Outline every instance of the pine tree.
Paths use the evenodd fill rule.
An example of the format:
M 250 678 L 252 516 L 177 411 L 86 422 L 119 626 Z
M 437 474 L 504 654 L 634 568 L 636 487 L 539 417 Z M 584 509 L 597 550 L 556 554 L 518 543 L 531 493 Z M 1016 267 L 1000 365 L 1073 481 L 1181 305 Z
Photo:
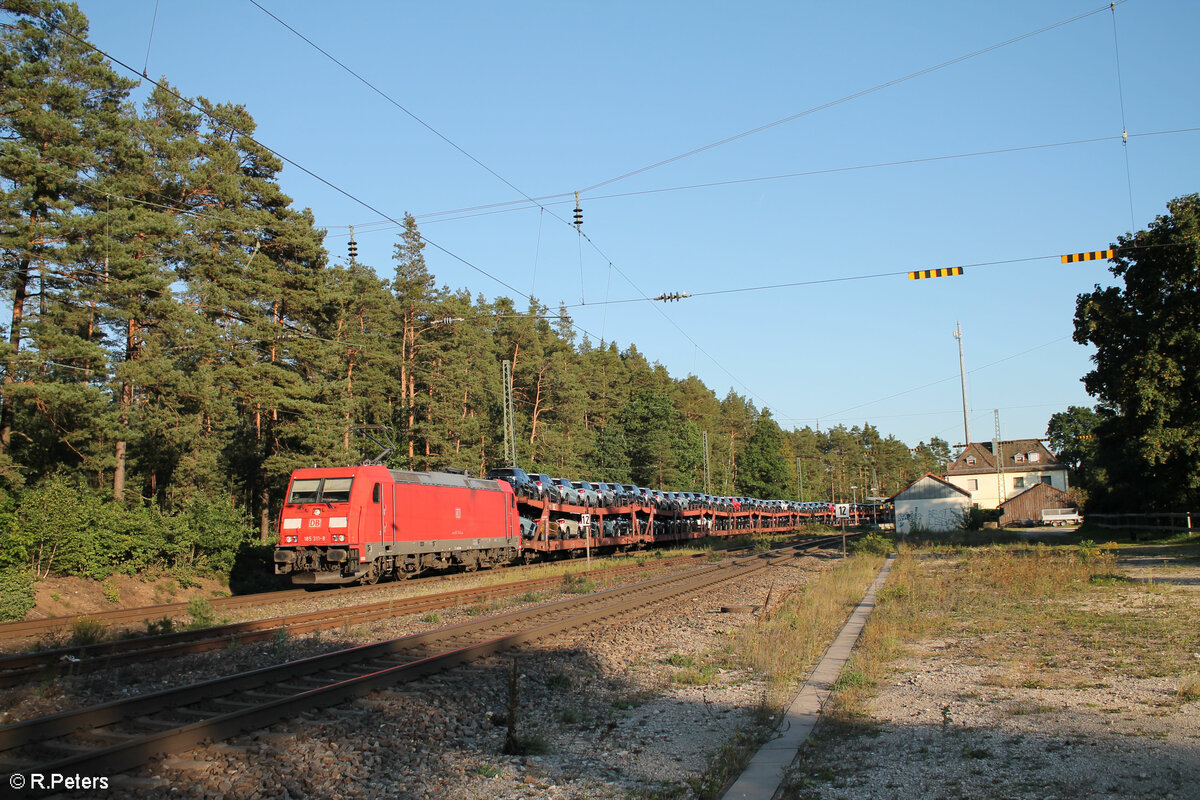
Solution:
M 430 303 L 436 298 L 436 288 L 425 262 L 423 252 L 425 244 L 417 228 L 415 218 L 406 213 L 404 219 L 404 229 L 394 250 L 395 273 L 392 285 L 399 330 L 399 372 L 400 402 L 397 411 L 397 426 L 402 432 L 407 469 L 416 468 L 418 454 L 423 448 L 418 443 L 420 432 L 418 428 L 426 412 L 422 407 L 425 401 L 425 393 L 418 393 L 418 361 L 422 347 L 421 337 L 433 328 L 428 324 Z
M 88 175 L 102 166 L 97 146 L 105 144 L 111 130 L 119 130 L 123 104 L 133 83 L 116 75 L 99 54 L 86 46 L 87 20 L 74 5 L 44 0 L 4 0 L 0 6 L 16 18 L 0 32 L 0 249 L 5 287 L 10 293 L 11 317 L 4 357 L 3 397 L 0 401 L 0 469 L 11 460 L 17 406 L 23 401 L 37 406 L 39 383 L 84 384 L 66 392 L 54 392 L 53 407 L 91 397 L 84 406 L 95 404 L 86 379 L 65 380 L 22 359 L 22 344 L 30 334 L 29 307 L 33 279 L 37 278 L 37 311 L 43 339 L 50 335 L 49 326 L 78 332 L 87 315 L 78 306 L 53 309 L 56 288 L 69 292 L 69 279 L 82 219 L 89 211 L 82 189 Z M 94 376 L 96 352 L 79 352 L 80 365 L 68 362 L 52 365 L 59 374 L 73 368 Z M 61 340 L 50 345 L 50 354 L 67 357 Z M 20 383 L 27 384 L 20 397 L 14 389 Z M 73 445 L 64 437 L 62 442 L 69 450 Z M 64 420 L 50 419 L 52 428 Z

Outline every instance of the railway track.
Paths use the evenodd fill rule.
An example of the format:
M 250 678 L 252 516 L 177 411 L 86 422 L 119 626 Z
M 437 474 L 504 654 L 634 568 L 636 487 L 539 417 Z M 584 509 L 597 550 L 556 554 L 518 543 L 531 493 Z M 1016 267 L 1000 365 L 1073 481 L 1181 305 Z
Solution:
M 0 643 L 4 643 L 43 637 L 68 631 L 82 619 L 92 620 L 113 628 L 187 616 L 189 603 L 184 601 L 150 606 L 0 623 Z M 284 590 L 226 597 L 204 598 L 214 611 L 228 614 L 244 609 L 309 600 L 326 595 L 340 599 L 359 595 L 386 592 L 390 587 L 411 585 L 408 581 L 400 582 L 329 588 L 321 590 L 304 589 Z M 423 584 L 433 585 L 450 582 L 462 575 L 430 576 L 414 579 Z M 530 567 L 518 565 L 505 568 L 517 572 Z M 697 558 L 703 556 L 682 556 L 677 558 Z
M 837 537 L 827 537 L 780 550 L 697 567 L 689 571 L 387 641 L 352 648 L 217 679 L 0 727 L 0 769 L 15 774 L 41 773 L 110 775 L 133 768 L 161 754 L 183 752 L 206 740 L 223 740 L 313 709 L 321 708 L 576 628 L 620 616 L 650 612 L 660 604 L 789 559 L 808 550 L 833 543 Z
M 565 576 L 558 575 L 489 586 L 473 587 L 413 597 L 396 597 L 365 604 L 283 615 L 193 630 L 110 641 L 96 644 L 64 647 L 0 656 L 0 688 L 64 674 L 74 674 L 149 660 L 198 653 L 226 647 L 235 642 L 241 644 L 272 639 L 282 632 L 293 635 L 345 627 L 397 616 L 423 613 L 450 607 L 560 587 Z M 572 573 L 578 579 L 612 578 L 645 571 L 666 569 L 696 561 L 704 556 L 687 555 L 641 564 L 620 565 L 596 571 Z

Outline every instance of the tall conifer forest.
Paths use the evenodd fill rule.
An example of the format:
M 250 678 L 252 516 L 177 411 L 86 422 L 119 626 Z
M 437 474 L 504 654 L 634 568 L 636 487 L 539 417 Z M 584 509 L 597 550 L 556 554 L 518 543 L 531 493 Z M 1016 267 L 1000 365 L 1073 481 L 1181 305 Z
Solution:
M 356 428 L 382 425 L 395 448 L 388 465 L 401 469 L 463 468 L 477 475 L 504 463 L 502 361 L 512 363 L 518 463 L 524 470 L 680 490 L 705 490 L 705 432 L 712 493 L 812 500 L 893 493 L 949 455 L 943 440 L 911 448 L 869 425 L 784 431 L 768 412 L 731 391 L 722 398 L 695 377 L 677 378 L 637 349 L 578 337 L 564 311 L 440 285 L 428 268 L 417 222 L 407 215 L 390 263 L 366 264 L 331 255 L 309 209 L 296 209 L 280 184 L 281 160 L 255 140 L 252 113 L 236 103 L 184 97 L 165 84 L 134 94 L 138 86 L 87 45 L 87 20 L 74 6 L 52 0 L 2 0 L 12 23 L 0 29 L 0 331 L 0 567 L 34 579 L 53 573 L 95 577 L 152 569 L 228 573 L 240 553 L 268 538 L 293 468 L 354 464 L 378 451 Z

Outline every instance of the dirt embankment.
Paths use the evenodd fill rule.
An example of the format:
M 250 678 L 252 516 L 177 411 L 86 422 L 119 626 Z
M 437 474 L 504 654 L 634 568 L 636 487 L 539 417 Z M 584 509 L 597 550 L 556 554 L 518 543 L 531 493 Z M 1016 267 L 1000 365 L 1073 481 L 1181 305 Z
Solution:
M 175 578 L 148 579 L 137 576 L 114 575 L 103 581 L 74 577 L 50 576 L 38 582 L 35 595 L 35 605 L 25 617 L 31 619 L 95 613 L 124 608 L 135 608 L 188 601 L 194 597 L 212 598 L 229 595 L 226 583 L 210 578 L 182 580 Z

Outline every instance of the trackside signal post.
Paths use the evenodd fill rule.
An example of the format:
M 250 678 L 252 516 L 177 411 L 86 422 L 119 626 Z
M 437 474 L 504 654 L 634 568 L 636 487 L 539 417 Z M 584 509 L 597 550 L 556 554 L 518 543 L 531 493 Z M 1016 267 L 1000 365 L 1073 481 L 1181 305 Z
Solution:
M 842 555 L 844 559 L 847 555 L 846 546 L 846 534 L 847 525 L 850 514 L 850 504 L 839 503 L 841 504 L 835 504 L 835 519 L 841 521 L 842 537 Z

